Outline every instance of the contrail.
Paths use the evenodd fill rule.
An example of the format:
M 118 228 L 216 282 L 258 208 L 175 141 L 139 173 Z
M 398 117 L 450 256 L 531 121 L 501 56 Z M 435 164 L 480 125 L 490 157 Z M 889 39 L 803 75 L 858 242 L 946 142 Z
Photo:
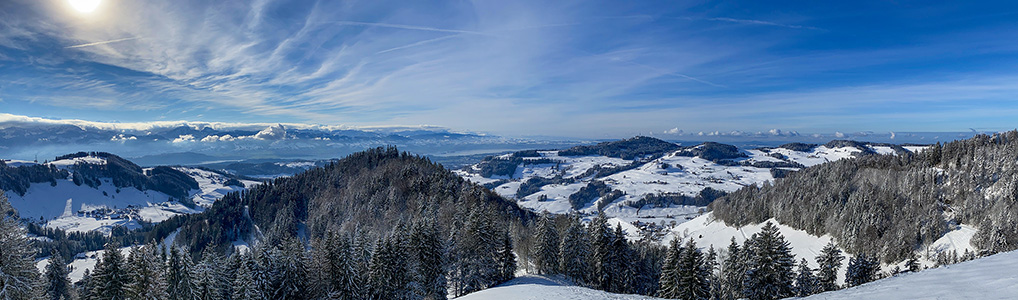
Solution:
M 392 48 L 380 51 L 375 54 L 380 54 L 398 50 L 414 47 L 435 42 L 452 38 L 460 36 L 459 34 L 453 34 L 455 35 L 450 35 L 432 39 L 425 40 L 417 42 L 402 46 Z
M 141 37 L 134 37 L 130 38 L 125 38 L 105 41 L 89 43 L 65 47 L 65 49 L 75 48 L 79 48 L 93 46 L 107 44 L 119 42 L 133 40 L 141 39 Z
M 346 25 L 380 27 L 391 28 L 415 30 L 438 32 L 469 34 L 482 35 L 490 35 L 482 32 L 463 30 L 447 29 L 428 27 L 397 24 L 381 23 L 364 22 L 346 21 L 336 21 L 331 23 Z

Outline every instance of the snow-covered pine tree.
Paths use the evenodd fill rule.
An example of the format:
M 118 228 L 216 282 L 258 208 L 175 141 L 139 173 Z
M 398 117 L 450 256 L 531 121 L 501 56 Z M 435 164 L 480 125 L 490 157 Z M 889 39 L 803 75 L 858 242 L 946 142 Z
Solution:
M 719 274 L 718 254 L 713 245 L 711 245 L 705 257 L 704 267 L 708 273 L 707 279 L 709 284 L 710 289 L 709 293 L 711 299 L 717 299 L 721 293 Z
M 919 259 L 918 254 L 914 252 L 912 252 L 910 257 L 906 263 L 909 272 L 918 272 L 920 271 L 922 266 L 921 265 L 918 259 Z
M 785 298 L 792 295 L 792 287 L 794 276 L 794 258 L 790 251 L 789 244 L 779 232 L 777 227 L 773 223 L 767 222 L 759 234 L 754 234 L 745 250 L 750 252 L 748 267 L 744 281 L 744 295 L 751 300 L 761 300 Z
M 487 288 L 497 283 L 500 276 L 499 263 L 497 256 L 501 238 L 500 231 L 496 222 L 490 215 L 487 208 L 479 207 L 472 210 L 464 225 L 457 236 L 456 247 L 456 255 L 458 255 L 458 269 L 459 289 L 457 293 L 461 295 Z
M 615 274 L 611 290 L 618 293 L 634 293 L 634 290 L 637 286 L 637 281 L 638 275 L 636 272 L 636 254 L 633 249 L 620 225 L 618 225 L 612 233 L 611 238 L 612 244 L 611 248 L 615 258 L 617 268 Z
M 304 299 L 309 296 L 307 263 L 306 253 L 301 242 L 294 237 L 290 236 L 282 238 L 276 250 L 279 254 L 276 258 L 276 274 L 274 284 L 275 289 L 272 294 L 274 299 Z
M 232 300 L 262 300 L 267 299 L 259 286 L 255 276 L 258 267 L 252 255 L 250 252 L 244 254 L 240 254 L 240 264 L 237 270 L 233 285 Z M 341 299 L 354 299 L 352 298 L 338 298 Z
M 84 269 L 82 278 L 74 284 L 76 289 L 78 290 L 78 299 L 82 299 L 86 300 L 89 299 L 93 299 L 91 288 L 92 288 L 91 282 L 92 280 L 91 269 Z
M 167 293 L 170 300 L 192 300 L 197 298 L 197 296 L 193 274 L 193 269 L 192 260 L 187 251 L 183 251 L 174 247 L 171 247 L 167 261 L 166 279 L 167 283 Z
M 368 282 L 371 289 L 371 299 L 407 299 L 408 292 L 406 288 L 410 283 L 411 276 L 403 243 L 400 236 L 395 232 L 383 238 L 376 245 L 374 254 L 372 255 L 369 269 Z
M 498 279 L 493 284 L 501 283 L 515 278 L 515 274 L 517 269 L 516 255 L 514 254 L 511 236 L 507 230 L 503 230 L 501 234 L 501 242 L 496 253 L 497 257 Z
M 683 248 L 678 266 L 679 279 L 678 284 L 678 299 L 701 300 L 705 300 L 710 298 L 710 283 L 708 280 L 710 273 L 703 254 L 696 246 L 694 241 L 690 238 Z
M 264 243 L 254 246 L 252 259 L 255 263 L 252 265 L 253 275 L 256 285 L 264 297 L 270 298 L 275 290 L 274 283 L 277 276 L 276 258 L 277 254 L 275 253 L 274 249 L 264 245 Z
M 658 297 L 670 299 L 678 299 L 680 295 L 679 285 L 680 277 L 680 261 L 683 256 L 682 252 L 684 248 L 680 244 L 678 238 L 671 240 L 665 260 L 662 266 L 661 274 L 659 282 L 659 288 L 657 292 Z
M 837 280 L 838 271 L 840 270 L 844 258 L 840 249 L 836 246 L 832 240 L 822 249 L 816 260 L 819 265 L 818 271 L 818 279 L 820 287 L 820 291 L 830 291 L 838 289 Z
M 870 282 L 876 279 L 876 274 L 878 270 L 879 264 L 875 259 L 865 253 L 860 253 L 860 254 L 850 259 L 846 275 L 846 284 L 849 286 L 855 286 Z
M 44 273 L 46 298 L 52 300 L 71 299 L 71 284 L 68 275 L 70 270 L 65 263 L 63 256 L 61 256 L 59 251 L 52 250 L 49 260 L 49 264 L 47 265 Z
M 130 283 L 130 279 L 128 275 L 127 265 L 124 257 L 120 250 L 111 243 L 107 243 L 102 256 L 96 264 L 90 283 L 91 297 L 94 299 L 109 299 L 113 300 L 126 299 L 127 295 L 127 288 Z
M 34 252 L 22 228 L 17 224 L 13 211 L 2 192 L 0 192 L 0 206 L 8 206 L 7 210 L 11 212 L 10 216 L 0 211 L 0 299 L 34 299 L 42 295 L 40 276 L 34 264 Z
M 804 258 L 799 262 L 794 289 L 794 294 L 798 297 L 805 297 L 819 292 L 820 289 L 818 281 L 813 269 L 808 266 L 808 261 Z
M 414 254 L 416 278 L 420 281 L 420 285 L 422 289 L 422 295 L 424 299 L 447 299 L 446 259 L 445 258 L 445 247 L 433 218 L 429 216 L 421 219 L 414 223 L 411 229 L 408 248 Z
M 127 260 L 130 283 L 127 287 L 127 297 L 130 299 L 167 299 L 168 295 L 166 292 L 167 286 L 164 271 L 164 264 L 156 252 L 158 247 L 154 244 L 147 245 L 134 248 Z
M 578 216 L 572 215 L 569 219 L 569 225 L 563 237 L 560 245 L 559 258 L 559 270 L 562 270 L 564 275 L 579 284 L 587 284 L 589 280 L 590 243 L 589 236 L 586 231 Z
M 613 239 L 613 235 L 607 223 L 607 218 L 602 210 L 596 217 L 591 220 L 588 229 L 590 236 L 592 253 L 591 258 L 592 273 L 591 284 L 597 289 L 614 292 L 613 285 L 616 281 L 617 272 L 620 268 L 617 254 L 612 247 Z
M 743 298 L 742 293 L 742 287 L 744 280 L 746 268 L 746 264 L 745 255 L 733 236 L 731 242 L 727 249 L 727 255 L 721 264 L 719 280 L 720 291 L 718 297 L 719 299 L 728 300 Z
M 225 276 L 222 266 L 223 258 L 218 255 L 212 247 L 207 247 L 203 250 L 201 261 L 195 266 L 194 271 L 195 287 L 197 292 L 198 300 L 211 300 L 222 299 L 224 296 L 223 289 L 225 288 L 222 281 Z
M 555 225 L 549 213 L 544 211 L 538 221 L 536 228 L 536 236 L 533 251 L 533 258 L 538 274 L 557 274 L 559 271 L 559 249 L 561 242 Z

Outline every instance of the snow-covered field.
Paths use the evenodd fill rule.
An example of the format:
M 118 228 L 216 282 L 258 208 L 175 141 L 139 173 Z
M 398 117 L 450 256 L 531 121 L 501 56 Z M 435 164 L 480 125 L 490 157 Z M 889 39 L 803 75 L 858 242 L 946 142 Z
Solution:
M 757 163 L 784 164 L 779 169 L 798 170 L 787 166 L 799 164 L 806 167 L 852 157 L 867 150 L 883 154 L 895 154 L 891 146 L 864 146 L 869 149 L 861 149 L 853 146 L 833 147 L 818 145 L 806 151 L 799 151 L 781 147 L 738 150 L 748 157 L 732 159 L 737 165 L 720 164 L 700 157 L 680 156 L 678 151 L 667 153 L 656 159 L 630 160 L 596 155 L 578 156 L 561 156 L 557 150 L 537 151 L 538 157 L 523 157 L 522 160 L 547 159 L 558 163 L 520 164 L 512 175 L 496 175 L 485 177 L 478 175 L 481 168 L 476 165 L 455 172 L 467 180 L 480 184 L 488 184 L 504 180 L 508 181 L 492 188 L 495 192 L 507 198 L 516 199 L 519 205 L 537 212 L 546 211 L 556 214 L 565 214 L 575 211 L 567 199 L 593 180 L 601 181 L 613 190 L 621 191 L 625 194 L 611 203 L 600 203 L 601 199 L 592 199 L 577 211 L 590 216 L 602 208 L 607 215 L 629 223 L 637 222 L 664 224 L 667 228 L 688 221 L 702 214 L 702 207 L 673 205 L 667 207 L 641 206 L 633 204 L 649 195 L 682 195 L 694 197 L 707 188 L 728 192 L 750 185 L 758 185 L 775 179 L 770 168 L 751 166 Z M 541 187 L 539 191 L 521 198 L 517 196 L 521 184 L 534 177 L 553 178 L 557 176 L 574 181 L 570 183 L 550 184 Z M 640 160 L 637 167 L 601 178 L 592 176 L 580 177 L 599 166 L 626 166 Z M 642 232 L 628 232 L 631 237 L 639 237 Z M 501 159 L 511 159 L 513 154 L 504 154 Z M 923 147 L 911 147 L 908 151 L 918 151 Z
M 547 300 L 555 299 L 570 300 L 609 300 L 661 299 L 639 295 L 617 294 L 576 286 L 564 280 L 534 275 L 523 275 L 498 286 L 473 293 L 457 298 L 461 300 Z
M 94 188 L 87 185 L 76 185 L 70 178 L 58 179 L 55 185 L 48 183 L 32 183 L 23 196 L 10 191 L 4 192 L 13 207 L 17 209 L 21 217 L 45 222 L 46 226 L 75 232 L 98 231 L 108 233 L 116 226 L 139 227 L 138 220 L 153 222 L 161 222 L 175 215 L 195 213 L 199 212 L 227 193 L 244 190 L 248 187 L 259 183 L 254 181 L 240 181 L 244 186 L 229 186 L 225 184 L 229 178 L 217 173 L 195 168 L 177 167 L 176 169 L 188 175 L 197 181 L 199 188 L 190 192 L 190 197 L 199 207 L 192 209 L 170 199 L 169 195 L 153 190 L 140 190 L 134 187 L 116 188 L 110 178 L 100 178 L 102 184 Z M 98 157 L 87 156 L 70 159 L 57 160 L 46 164 L 73 172 L 72 166 L 79 163 L 96 164 L 107 164 L 106 160 Z M 23 165 L 36 164 L 33 162 L 16 162 Z
M 834 300 L 843 299 L 1015 299 L 1018 294 L 1018 257 L 1018 251 L 1014 251 L 933 269 L 929 269 L 916 273 L 905 273 L 846 289 L 823 293 L 799 299 Z M 498 286 L 466 295 L 456 299 L 473 300 L 519 300 L 556 299 L 589 300 L 617 299 L 621 300 L 638 299 L 660 299 L 646 296 L 634 295 L 614 294 L 573 285 L 564 280 L 534 275 L 524 275 Z
M 1013 251 L 933 269 L 929 269 L 916 273 L 907 273 L 842 290 L 823 293 L 804 298 L 822 300 L 853 299 L 1018 299 L 1018 263 L 1018 251 Z

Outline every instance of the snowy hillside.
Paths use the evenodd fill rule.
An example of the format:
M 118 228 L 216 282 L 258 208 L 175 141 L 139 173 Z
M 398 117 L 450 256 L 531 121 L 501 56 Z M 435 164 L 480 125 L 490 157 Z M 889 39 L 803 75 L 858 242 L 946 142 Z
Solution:
M 473 293 L 457 298 L 463 300 L 542 300 L 546 299 L 581 300 L 609 300 L 661 299 L 652 297 L 637 295 L 615 294 L 573 285 L 567 281 L 535 275 L 523 275 L 500 285 Z
M 141 227 L 137 221 L 160 222 L 178 214 L 186 214 L 199 212 L 227 193 L 243 190 L 259 182 L 233 179 L 222 174 L 198 168 L 176 167 L 177 176 L 186 176 L 195 183 L 197 188 L 182 191 L 189 201 L 197 206 L 190 207 L 166 193 L 145 187 L 125 186 L 123 182 L 131 179 L 144 178 L 145 174 L 165 172 L 164 168 L 153 173 L 153 168 L 138 169 L 138 173 L 106 165 L 111 163 L 107 158 L 90 155 L 58 159 L 40 165 L 59 171 L 47 182 L 30 182 L 22 194 L 12 189 L 4 191 L 11 205 L 18 210 L 21 217 L 45 222 L 47 227 L 80 232 L 98 230 L 108 234 L 113 227 L 124 226 L 131 228 Z M 136 167 L 120 157 L 109 157 L 114 161 Z M 29 162 L 19 162 L 18 166 L 30 167 L 37 164 Z M 100 175 L 85 175 L 86 171 Z M 18 168 L 8 164 L 10 170 Z M 100 168 L 104 171 L 92 171 Z M 160 183 L 167 181 L 160 179 Z
M 720 251 L 727 248 L 733 238 L 741 245 L 754 234 L 761 232 L 764 223 L 744 226 L 740 228 L 730 226 L 714 218 L 712 213 L 706 213 L 701 216 L 671 228 L 665 236 L 664 241 L 670 241 L 676 239 L 686 240 L 691 239 L 702 249 L 712 247 Z M 820 254 L 821 249 L 831 241 L 831 237 L 827 235 L 819 236 L 812 235 L 807 232 L 783 225 L 772 219 L 768 221 L 774 223 L 791 247 L 791 253 L 796 257 L 796 261 L 803 258 L 807 260 L 812 268 L 818 268 L 815 258 Z M 919 263 L 926 267 L 933 267 L 935 263 L 936 254 L 954 252 L 960 256 L 967 250 L 974 251 L 975 247 L 969 243 L 976 230 L 972 226 L 962 225 L 951 231 L 932 243 L 928 251 L 919 251 Z M 882 270 L 889 273 L 896 266 L 905 268 L 903 261 L 892 265 L 882 264 Z M 843 283 L 847 264 L 844 264 L 839 272 L 839 282 Z M 854 255 L 845 253 L 846 261 Z
M 829 300 L 842 299 L 1014 299 L 1018 293 L 1018 275 L 1015 271 L 1018 267 L 1018 251 L 1012 251 L 970 261 L 914 273 L 908 273 L 846 289 L 814 295 L 803 299 L 825 299 Z
M 523 151 L 488 158 L 477 164 L 455 171 L 461 176 L 471 181 L 487 186 L 501 195 L 518 201 L 520 206 L 533 210 L 561 214 L 577 211 L 590 215 L 602 208 L 609 217 L 616 217 L 629 223 L 658 224 L 682 223 L 701 214 L 705 205 L 724 192 L 732 192 L 742 187 L 767 182 L 805 167 L 861 155 L 876 154 L 891 154 L 923 150 L 920 146 L 906 148 L 892 145 L 867 144 L 850 141 L 834 141 L 823 145 L 789 144 L 771 148 L 739 149 L 734 146 L 715 143 L 705 143 L 688 147 L 684 147 L 651 138 L 639 137 L 632 139 L 561 150 Z M 630 232 L 630 236 L 640 236 L 644 232 Z

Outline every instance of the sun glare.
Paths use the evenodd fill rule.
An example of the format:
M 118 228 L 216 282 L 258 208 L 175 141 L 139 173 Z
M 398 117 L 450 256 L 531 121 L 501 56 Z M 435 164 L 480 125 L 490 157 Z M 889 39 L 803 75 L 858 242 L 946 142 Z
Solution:
M 68 2 L 73 9 L 81 13 L 90 13 L 94 11 L 98 6 L 102 0 L 68 0 Z

